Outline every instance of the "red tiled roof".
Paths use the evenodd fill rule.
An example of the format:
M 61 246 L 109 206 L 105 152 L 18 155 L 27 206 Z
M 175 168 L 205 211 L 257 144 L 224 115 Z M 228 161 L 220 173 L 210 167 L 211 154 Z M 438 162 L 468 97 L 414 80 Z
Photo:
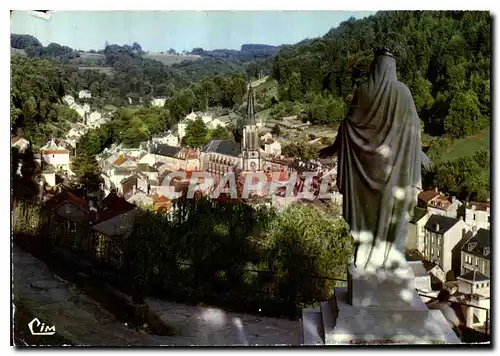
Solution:
M 55 209 L 62 204 L 66 202 L 71 204 L 77 207 L 85 213 L 89 213 L 89 208 L 88 203 L 84 200 L 65 190 L 55 195 L 49 200 L 46 202 L 46 206 L 50 209 Z
M 118 166 L 123 164 L 127 159 L 122 156 L 120 156 L 113 162 L 111 163 L 114 165 L 118 165 Z
M 185 147 L 183 147 L 176 156 L 179 158 L 184 159 L 197 159 L 198 157 L 198 152 L 197 150 Z
M 423 202 L 427 203 L 431 200 L 438 196 L 439 194 L 440 193 L 435 190 L 430 190 L 422 192 L 418 195 L 418 199 L 422 200 Z
M 69 150 L 65 149 L 61 149 L 57 150 L 42 150 L 42 155 L 59 154 L 69 154 L 70 152 Z
M 163 203 L 167 203 L 172 201 L 163 195 L 162 195 L 155 194 L 150 197 L 153 199 L 154 204 Z
M 441 195 L 440 195 L 435 198 L 435 199 L 430 201 L 429 206 L 442 210 L 446 210 L 450 207 L 451 203 L 447 198 Z
M 102 202 L 103 208 L 98 211 L 97 218 L 93 222 L 93 224 L 98 224 L 102 222 L 110 219 L 117 216 L 124 214 L 133 209 L 135 209 L 136 206 L 126 201 L 124 198 L 120 197 L 113 193 L 110 193 Z
M 487 208 L 490 208 L 490 203 L 480 202 L 470 202 L 469 206 L 475 205 L 475 209 L 481 211 L 487 211 Z
M 11 143 L 12 145 L 19 141 L 21 138 L 22 137 L 16 136 L 12 138 Z

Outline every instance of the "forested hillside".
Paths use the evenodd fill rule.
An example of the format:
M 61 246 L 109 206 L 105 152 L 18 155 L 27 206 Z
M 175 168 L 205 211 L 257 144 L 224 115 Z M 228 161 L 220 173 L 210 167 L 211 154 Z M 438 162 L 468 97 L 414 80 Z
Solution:
M 463 12 L 396 11 L 390 12 L 379 12 L 375 15 L 359 20 L 352 19 L 331 30 L 324 37 L 291 46 L 283 46 L 274 61 L 273 75 L 279 82 L 280 99 L 293 101 L 314 100 L 320 95 L 345 107 L 349 104 L 356 86 L 365 81 L 373 55 L 373 48 L 378 45 L 387 45 L 399 54 L 398 67 L 399 79 L 408 85 L 413 95 L 420 116 L 425 125 L 425 131 L 435 136 L 446 134 L 456 137 L 467 136 L 479 131 L 489 124 L 490 103 L 491 19 L 488 12 Z M 338 121 L 344 115 L 326 115 L 330 122 Z
M 279 100 L 288 102 L 289 111 L 302 111 L 304 117 L 314 123 L 337 124 L 344 118 L 356 87 L 366 81 L 374 47 L 382 45 L 390 47 L 398 56 L 398 78 L 409 86 L 420 117 L 431 157 L 441 157 L 431 172 L 425 174 L 426 187 L 436 186 L 463 199 L 488 199 L 490 189 L 489 164 L 489 129 L 491 118 L 490 80 L 491 74 L 491 15 L 487 12 L 450 11 L 446 12 L 418 11 L 381 12 L 361 20 L 350 19 L 320 38 L 305 41 L 292 46 L 283 46 L 274 60 L 273 76 L 278 82 Z M 448 155 L 447 148 L 459 144 L 466 146 L 460 151 L 468 155 Z

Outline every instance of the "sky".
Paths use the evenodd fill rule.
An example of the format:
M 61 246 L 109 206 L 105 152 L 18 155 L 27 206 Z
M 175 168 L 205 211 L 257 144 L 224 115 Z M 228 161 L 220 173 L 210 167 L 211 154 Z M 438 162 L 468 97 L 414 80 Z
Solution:
M 304 39 L 322 36 L 332 28 L 351 17 L 363 18 L 375 12 L 321 11 L 165 11 L 55 11 L 49 21 L 35 17 L 26 11 L 13 11 L 11 18 L 11 33 L 34 35 L 45 46 L 52 42 L 82 50 L 103 49 L 105 42 L 122 45 L 137 42 L 147 51 L 165 51 L 172 48 L 179 52 L 184 50 L 190 51 L 197 46 L 207 50 L 216 49 L 238 49 L 245 43 L 277 45 L 296 43 Z

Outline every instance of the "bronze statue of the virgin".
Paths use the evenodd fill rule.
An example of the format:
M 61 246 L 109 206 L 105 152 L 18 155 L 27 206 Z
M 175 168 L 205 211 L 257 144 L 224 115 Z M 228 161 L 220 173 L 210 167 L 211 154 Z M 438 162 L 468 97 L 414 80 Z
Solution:
M 421 149 L 421 131 L 420 122 L 412 96 L 407 86 L 398 80 L 396 70 L 396 58 L 389 50 L 383 48 L 375 51 L 375 57 L 371 65 L 368 81 L 360 86 L 354 95 L 348 115 L 341 123 L 334 143 L 321 151 L 320 156 L 325 157 L 336 153 L 338 155 L 337 184 L 339 191 L 343 196 L 343 216 L 349 226 L 356 245 L 352 263 L 359 269 L 377 269 L 399 263 L 404 260 L 409 219 L 417 202 L 417 195 L 421 187 L 421 166 L 429 166 L 430 162 Z

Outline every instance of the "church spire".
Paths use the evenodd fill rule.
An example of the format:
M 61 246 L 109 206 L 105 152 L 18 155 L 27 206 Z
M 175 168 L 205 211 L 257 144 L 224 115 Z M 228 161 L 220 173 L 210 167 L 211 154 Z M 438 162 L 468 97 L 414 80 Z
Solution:
M 249 125 L 256 125 L 255 118 L 254 106 L 253 101 L 253 92 L 252 87 L 250 82 L 249 85 L 248 93 L 247 110 L 247 119 L 246 124 Z

